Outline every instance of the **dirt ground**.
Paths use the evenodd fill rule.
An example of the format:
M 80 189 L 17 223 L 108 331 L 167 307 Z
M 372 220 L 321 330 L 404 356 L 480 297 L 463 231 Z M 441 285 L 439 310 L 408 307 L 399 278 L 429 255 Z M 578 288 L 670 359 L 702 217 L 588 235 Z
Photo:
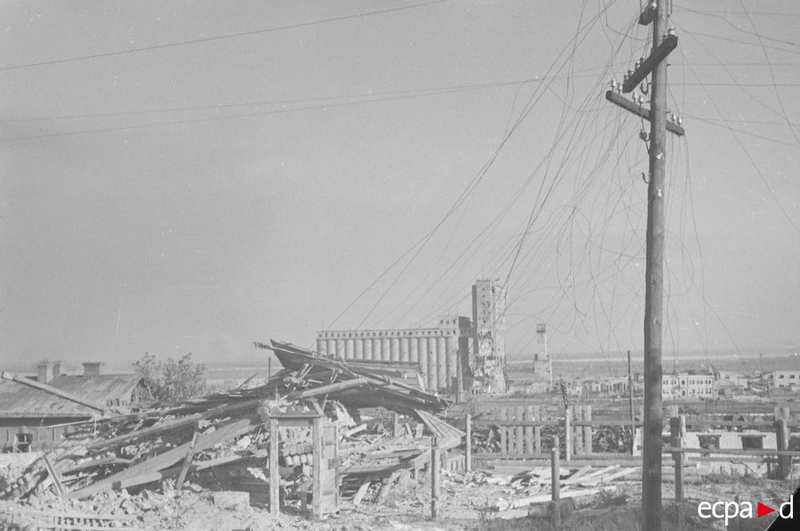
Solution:
M 170 489 L 168 483 L 131 493 L 126 491 L 102 493 L 89 500 L 60 500 L 51 496 L 31 498 L 15 507 L 11 502 L 0 502 L 0 517 L 20 509 L 28 510 L 28 516 L 18 515 L 15 520 L 22 525 L 31 524 L 30 512 L 102 514 L 128 517 L 125 526 L 157 530 L 226 531 L 311 530 L 334 531 L 416 531 L 517 531 L 548 531 L 557 529 L 549 517 L 530 518 L 526 507 L 499 511 L 502 501 L 521 497 L 519 487 L 500 482 L 486 482 L 486 475 L 447 473 L 442 477 L 438 518 L 431 519 L 431 487 L 429 478 L 423 475 L 415 482 L 409 474 L 400 475 L 389 494 L 379 506 L 368 495 L 358 507 L 348 500 L 342 502 L 339 512 L 318 520 L 299 513 L 296 500 L 288 500 L 279 518 L 269 514 L 264 491 L 251 493 L 247 504 L 225 509 L 215 505 L 214 490 L 236 490 L 233 477 L 217 482 L 214 487 L 189 482 L 179 494 Z M 574 509 L 563 517 L 559 530 L 596 531 L 640 531 L 641 483 L 636 481 L 614 481 L 611 489 L 600 494 L 576 498 Z M 741 501 L 761 502 L 776 508 L 785 501 L 794 489 L 790 480 L 783 482 L 753 478 L 709 476 L 700 484 L 686 484 L 683 510 L 684 530 L 724 529 L 720 521 L 698 519 L 697 508 L 699 501 L 734 500 L 737 495 Z M 663 530 L 670 531 L 679 529 L 673 489 L 670 484 L 663 484 Z M 729 523 L 728 529 L 739 531 L 766 530 L 773 518 L 738 519 Z M 238 471 L 233 476 L 241 478 Z

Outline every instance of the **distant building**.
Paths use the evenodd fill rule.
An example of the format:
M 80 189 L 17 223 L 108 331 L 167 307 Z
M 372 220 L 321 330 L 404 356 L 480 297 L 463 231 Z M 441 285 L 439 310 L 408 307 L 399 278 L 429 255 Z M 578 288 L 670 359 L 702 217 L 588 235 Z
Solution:
M 792 370 L 778 370 L 773 372 L 772 376 L 773 382 L 773 386 L 776 388 L 800 388 L 800 371 Z
M 506 290 L 497 280 L 479 280 L 472 287 L 473 325 L 473 354 L 471 358 L 470 368 L 474 376 L 473 391 L 488 393 L 505 393 L 507 389 L 507 383 L 505 373 L 506 356 L 505 343 L 505 332 Z
M 495 280 L 480 280 L 472 287 L 472 321 L 466 316 L 442 316 L 437 327 L 432 328 L 382 329 L 374 330 L 327 330 L 317 332 L 316 350 L 319 354 L 375 366 L 383 366 L 386 370 L 399 371 L 406 376 L 411 376 L 406 365 L 418 367 L 422 386 L 427 391 L 457 395 L 460 387 L 466 393 L 506 393 L 508 384 L 505 372 L 506 355 L 505 346 L 505 289 Z
M 662 399 L 677 399 L 681 398 L 692 399 L 705 399 L 715 397 L 715 380 L 713 374 L 704 374 L 678 373 L 677 372 L 662 376 Z
M 33 388 L 18 382 L 0 379 L 0 451 L 22 452 L 40 450 L 58 442 L 63 434 L 69 429 L 68 424 L 92 419 L 99 415 L 98 411 L 43 390 Z M 28 378 L 93 404 L 113 409 L 127 406 L 136 400 L 136 388 L 141 379 L 140 374 L 102 374 L 102 362 L 87 362 L 83 364 L 84 370 L 80 375 L 63 375 L 61 362 L 43 362 L 38 365 L 38 374 Z
M 425 389 L 432 392 L 456 393 L 459 366 L 462 370 L 462 378 L 467 377 L 467 372 L 471 329 L 469 319 L 465 317 L 453 316 L 440 317 L 438 328 L 423 328 L 368 330 L 322 331 L 317 333 L 317 352 L 324 355 L 367 364 L 383 366 L 387 369 L 401 370 L 409 364 L 418 366 Z

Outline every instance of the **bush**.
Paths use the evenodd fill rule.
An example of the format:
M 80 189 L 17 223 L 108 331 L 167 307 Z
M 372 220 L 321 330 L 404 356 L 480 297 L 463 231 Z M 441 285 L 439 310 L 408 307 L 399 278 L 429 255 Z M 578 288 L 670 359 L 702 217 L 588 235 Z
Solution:
M 205 365 L 193 363 L 191 359 L 192 353 L 184 355 L 178 362 L 169 357 L 165 362 L 158 361 L 155 356 L 146 353 L 141 359 L 132 364 L 137 372 L 142 375 L 139 397 L 139 401 L 177 401 L 199 397 L 206 393 Z

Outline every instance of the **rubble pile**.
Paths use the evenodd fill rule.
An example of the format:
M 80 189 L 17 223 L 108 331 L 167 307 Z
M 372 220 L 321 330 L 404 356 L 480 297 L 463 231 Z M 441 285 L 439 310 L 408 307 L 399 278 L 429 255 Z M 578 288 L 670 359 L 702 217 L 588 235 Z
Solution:
M 86 514 L 93 514 L 93 527 L 134 525 L 126 517 L 134 514 L 138 520 L 154 506 L 162 518 L 178 512 L 189 491 L 200 497 L 212 490 L 236 489 L 249 491 L 253 500 L 261 494 L 266 505 L 269 432 L 264 421 L 266 412 L 316 411 L 329 422 L 335 424 L 340 436 L 341 448 L 337 466 L 343 485 L 359 484 L 353 495 L 365 500 L 372 484 L 381 485 L 372 500 L 383 500 L 402 470 L 418 470 L 430 460 L 431 435 L 439 438 L 441 448 L 453 448 L 459 444 L 464 433 L 431 414 L 443 411 L 449 405 L 441 398 L 395 380 L 385 371 L 372 371 L 286 344 L 273 341 L 271 346 L 255 344 L 273 350 L 284 368 L 259 387 L 242 387 L 196 400 L 168 404 L 158 403 L 127 414 L 98 418 L 74 425 L 59 445 L 32 463 L 18 477 L 10 479 L 0 493 L 0 502 L 15 507 L 44 509 L 66 520 L 90 520 Z M 279 461 L 282 497 L 288 504 L 307 492 L 313 452 L 311 430 L 294 427 L 279 429 Z M 386 408 L 427 427 L 427 436 L 404 423 L 396 434 L 360 416 L 361 408 Z

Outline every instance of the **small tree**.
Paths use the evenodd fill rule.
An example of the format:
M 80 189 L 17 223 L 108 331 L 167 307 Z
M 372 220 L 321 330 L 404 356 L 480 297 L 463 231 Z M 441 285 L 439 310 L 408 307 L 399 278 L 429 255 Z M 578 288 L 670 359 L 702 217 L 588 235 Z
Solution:
M 191 353 L 184 355 L 178 362 L 169 357 L 165 362 L 158 361 L 155 356 L 145 353 L 144 357 L 132 364 L 137 372 L 142 375 L 140 401 L 178 401 L 202 396 L 206 391 L 205 365 L 191 362 Z

